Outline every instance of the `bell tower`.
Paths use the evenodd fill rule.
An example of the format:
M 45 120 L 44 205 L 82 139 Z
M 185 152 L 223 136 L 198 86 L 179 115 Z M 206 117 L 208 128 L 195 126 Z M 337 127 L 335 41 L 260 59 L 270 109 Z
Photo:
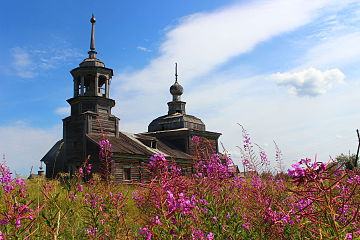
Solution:
M 65 171 L 71 171 L 80 165 L 86 157 L 87 153 L 86 144 L 86 135 L 91 134 L 109 136 L 118 136 L 119 128 L 119 119 L 110 113 L 116 102 L 109 97 L 109 91 L 111 79 L 113 75 L 113 70 L 105 67 L 105 64 L 97 58 L 95 48 L 95 24 L 96 20 L 93 14 L 90 20 L 92 25 L 89 56 L 80 63 L 78 67 L 70 71 L 73 78 L 73 97 L 67 100 L 71 107 L 71 115 L 63 120 L 63 136 L 65 151 L 65 164 L 69 169 Z

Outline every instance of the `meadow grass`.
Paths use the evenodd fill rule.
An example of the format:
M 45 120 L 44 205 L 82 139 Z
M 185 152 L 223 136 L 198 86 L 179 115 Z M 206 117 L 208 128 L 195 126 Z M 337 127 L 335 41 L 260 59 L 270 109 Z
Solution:
M 261 150 L 257 154 L 246 131 L 242 148 L 243 163 L 250 171 L 243 178 L 237 174 L 230 158 L 226 155 L 210 154 L 204 149 L 199 138 L 195 139 L 198 146 L 198 153 L 194 158 L 194 173 L 190 176 L 184 176 L 174 161 L 167 160 L 164 155 L 158 154 L 151 157 L 147 167 L 151 181 L 134 185 L 123 185 L 114 183 L 109 175 L 91 174 L 92 166 L 86 162 L 74 176 L 62 175 L 59 179 L 51 180 L 39 178 L 28 180 L 13 178 L 11 173 L 4 164 L 0 164 L 0 239 L 183 239 L 264 239 L 360 239 L 360 233 L 360 175 L 358 169 L 345 170 L 335 164 L 302 159 L 291 168 L 288 172 L 274 175 L 257 169 L 266 169 L 269 162 L 265 153 Z M 276 157 L 280 158 L 282 153 L 278 152 Z

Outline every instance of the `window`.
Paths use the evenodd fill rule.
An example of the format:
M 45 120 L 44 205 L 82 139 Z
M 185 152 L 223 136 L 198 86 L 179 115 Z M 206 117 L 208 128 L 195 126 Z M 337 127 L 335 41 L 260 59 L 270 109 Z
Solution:
M 124 180 L 131 180 L 131 168 L 124 168 Z
M 152 141 L 154 140 L 150 141 L 150 147 L 152 148 L 156 148 L 156 141 Z

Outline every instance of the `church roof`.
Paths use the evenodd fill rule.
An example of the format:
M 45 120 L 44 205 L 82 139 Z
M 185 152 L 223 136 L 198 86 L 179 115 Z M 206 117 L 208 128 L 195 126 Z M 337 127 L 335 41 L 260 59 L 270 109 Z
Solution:
M 202 120 L 194 116 L 185 114 L 183 113 L 172 113 L 174 114 L 170 114 L 159 117 L 155 119 L 149 124 L 148 131 L 151 132 L 167 130 L 171 130 L 183 128 L 187 128 L 192 129 L 205 131 L 205 125 L 202 121 Z
M 119 132 L 119 137 L 110 136 L 106 137 L 112 145 L 111 151 L 115 154 L 121 154 L 140 155 L 151 156 L 155 154 L 163 154 L 169 158 L 191 159 L 194 157 L 190 155 L 176 149 L 171 148 L 165 144 L 154 137 L 147 136 L 140 134 L 135 134 L 123 132 Z M 97 144 L 102 140 L 103 140 L 103 136 L 99 135 L 91 134 L 87 134 L 88 139 Z M 156 142 L 155 147 L 151 147 L 146 144 L 141 140 L 150 140 Z
M 55 161 L 61 154 L 63 149 L 64 142 L 63 140 L 59 140 L 59 141 L 55 143 L 55 144 L 46 154 L 40 161 L 41 161 L 47 164 L 47 163 Z

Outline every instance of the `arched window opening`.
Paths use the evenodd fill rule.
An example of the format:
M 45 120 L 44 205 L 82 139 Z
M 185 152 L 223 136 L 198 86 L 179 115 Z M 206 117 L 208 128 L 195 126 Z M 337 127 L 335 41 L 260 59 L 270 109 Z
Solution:
M 104 76 L 99 76 L 98 87 L 98 95 L 105 97 L 106 97 L 106 91 L 107 83 L 106 85 L 107 78 Z
M 81 77 L 80 76 L 78 77 L 77 78 L 75 85 L 76 83 L 76 92 L 77 96 L 81 95 L 81 87 L 82 89 L 81 82 Z
M 85 77 L 84 82 L 84 95 L 86 96 L 90 96 L 91 94 L 91 90 L 95 87 L 91 86 L 93 85 L 93 81 L 90 80 L 94 77 L 90 75 L 89 75 Z

